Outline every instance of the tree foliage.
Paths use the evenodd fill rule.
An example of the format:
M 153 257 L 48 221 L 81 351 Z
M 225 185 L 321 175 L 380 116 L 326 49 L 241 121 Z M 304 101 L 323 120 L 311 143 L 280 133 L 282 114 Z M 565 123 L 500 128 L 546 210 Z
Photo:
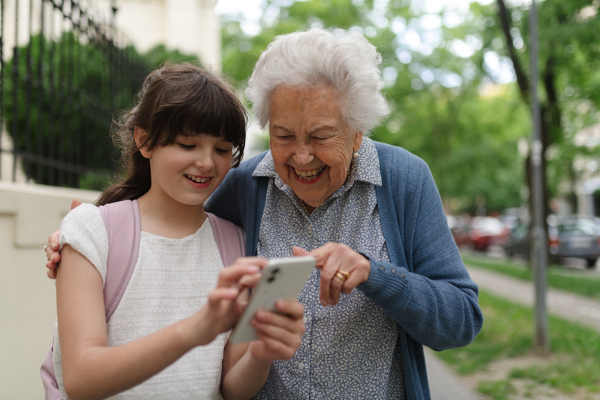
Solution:
M 592 0 L 546 0 L 538 3 L 539 61 L 538 66 L 540 81 L 539 99 L 542 116 L 541 120 L 543 159 L 547 164 L 545 180 L 546 193 L 545 201 L 547 205 L 548 198 L 560 193 L 559 184 L 569 181 L 567 196 L 572 199 L 575 185 L 578 178 L 573 163 L 579 156 L 589 154 L 589 147 L 574 144 L 574 136 L 584 127 L 596 123 L 600 100 L 600 21 L 597 16 L 599 4 Z M 502 0 L 497 0 L 498 8 L 497 22 L 489 27 L 488 35 L 493 36 L 501 32 L 504 39 L 505 52 L 510 58 L 515 71 L 521 99 L 529 107 L 531 99 L 530 86 L 531 75 L 530 54 L 530 4 L 510 7 Z
M 225 71 L 234 77 L 240 88 L 244 87 L 259 54 L 276 35 L 313 27 L 353 29 L 366 36 L 378 49 L 383 57 L 383 72 L 386 83 L 385 92 L 392 108 L 391 117 L 371 133 L 374 139 L 403 147 L 421 157 L 429 164 L 443 199 L 451 211 L 473 211 L 477 196 L 485 196 L 488 212 L 520 206 L 523 175 L 520 171 L 522 164 L 517 148 L 519 140 L 527 135 L 529 128 L 526 108 L 519 102 L 511 85 L 496 91 L 491 77 L 484 67 L 484 34 L 493 17 L 493 10 L 479 5 L 470 8 L 468 19 L 463 17 L 461 24 L 442 24 L 450 15 L 444 9 L 432 13 L 420 8 L 421 3 L 404 0 L 394 0 L 387 2 L 338 0 L 308 1 L 267 1 L 258 35 L 245 34 L 243 28 L 245 21 L 241 17 L 231 16 L 223 22 L 224 61 Z M 470 46 L 474 52 L 466 57 L 453 49 L 462 44 Z M 481 93 L 482 87 L 488 88 L 487 95 Z

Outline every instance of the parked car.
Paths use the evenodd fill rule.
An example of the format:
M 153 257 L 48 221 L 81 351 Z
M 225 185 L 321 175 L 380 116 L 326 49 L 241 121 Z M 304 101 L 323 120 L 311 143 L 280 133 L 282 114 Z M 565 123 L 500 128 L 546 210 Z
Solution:
M 459 247 L 470 244 L 470 241 L 468 236 L 469 228 L 469 223 L 468 219 L 463 216 L 459 216 L 447 215 L 448 225 L 451 231 L 453 237 L 456 243 Z
M 470 242 L 474 249 L 480 251 L 485 251 L 492 245 L 496 245 L 503 246 L 511 230 L 503 224 L 498 218 L 492 217 L 474 217 L 471 221 L 468 233 Z
M 556 262 L 565 257 L 585 259 L 588 268 L 594 267 L 600 254 L 600 225 L 597 218 L 573 215 L 557 217 L 551 216 L 548 222 L 548 231 L 549 251 L 553 261 Z M 528 257 L 529 249 L 529 228 L 528 224 L 520 224 L 509 237 L 504 246 L 507 256 L 512 257 L 518 255 Z

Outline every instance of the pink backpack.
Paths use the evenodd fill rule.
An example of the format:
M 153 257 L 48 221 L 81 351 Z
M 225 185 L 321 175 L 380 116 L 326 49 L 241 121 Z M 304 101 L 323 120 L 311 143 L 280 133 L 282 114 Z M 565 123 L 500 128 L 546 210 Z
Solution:
M 125 200 L 100 207 L 102 218 L 107 230 L 109 241 L 109 251 L 107 263 L 107 274 L 104 289 L 104 299 L 106 314 L 106 320 L 108 321 L 117 307 L 123 295 L 135 268 L 139 252 L 140 236 L 140 218 L 137 200 Z M 237 258 L 244 256 L 245 252 L 244 236 L 241 228 L 212 214 L 207 213 L 221 257 L 225 266 L 233 264 Z M 44 387 L 46 400 L 62 400 L 62 395 L 57 384 L 53 362 L 53 345 L 41 366 L 41 376 Z

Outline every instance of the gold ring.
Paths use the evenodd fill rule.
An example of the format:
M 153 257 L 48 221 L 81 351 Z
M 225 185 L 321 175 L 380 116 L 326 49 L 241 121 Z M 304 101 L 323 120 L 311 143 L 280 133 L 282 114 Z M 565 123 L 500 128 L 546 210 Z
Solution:
M 343 282 L 344 282 L 349 278 L 350 274 L 349 272 L 338 270 L 334 276 Z
M 44 245 L 44 250 L 46 250 L 48 246 L 49 245 Z

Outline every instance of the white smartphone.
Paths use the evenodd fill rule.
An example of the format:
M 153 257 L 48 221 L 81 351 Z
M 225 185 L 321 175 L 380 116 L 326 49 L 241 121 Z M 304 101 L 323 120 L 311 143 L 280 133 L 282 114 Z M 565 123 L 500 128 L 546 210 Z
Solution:
M 279 299 L 296 300 L 315 266 L 315 261 L 314 257 L 308 256 L 299 257 L 279 258 L 269 260 L 263 271 L 261 279 L 253 290 L 248 303 L 240 319 L 234 328 L 229 339 L 231 343 L 235 344 L 258 340 L 255 329 L 250 322 L 257 311 L 262 309 L 270 311 L 275 311 L 275 304 Z

